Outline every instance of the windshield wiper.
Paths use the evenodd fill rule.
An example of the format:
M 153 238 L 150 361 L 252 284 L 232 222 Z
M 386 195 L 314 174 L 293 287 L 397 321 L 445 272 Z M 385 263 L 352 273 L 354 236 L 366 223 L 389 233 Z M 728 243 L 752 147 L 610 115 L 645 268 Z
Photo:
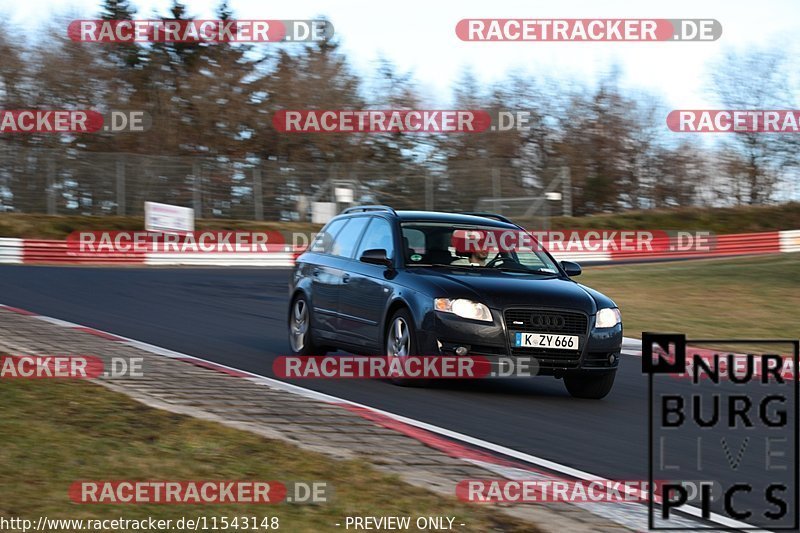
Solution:
M 519 267 L 505 266 L 494 267 L 499 270 L 504 271 L 524 273 L 534 274 L 555 275 L 557 274 L 551 270 L 547 269 L 530 269 L 520 265 Z
M 434 263 L 430 264 L 422 263 L 410 263 L 405 266 L 422 267 L 441 267 L 452 268 L 450 267 L 457 268 L 455 267 L 465 268 L 463 267 L 469 268 L 472 266 L 470 265 L 446 264 L 442 263 Z

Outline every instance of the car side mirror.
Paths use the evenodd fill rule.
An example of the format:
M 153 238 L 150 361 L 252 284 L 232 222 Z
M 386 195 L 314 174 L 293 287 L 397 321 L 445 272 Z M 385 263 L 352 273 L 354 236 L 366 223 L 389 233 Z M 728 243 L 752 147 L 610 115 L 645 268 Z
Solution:
M 393 264 L 392 261 L 387 255 L 387 251 L 384 249 L 369 249 L 364 251 L 359 259 L 359 261 L 371 264 L 381 265 L 392 268 Z
M 579 276 L 582 272 L 582 268 L 578 263 L 570 261 L 562 261 L 559 263 L 569 277 Z

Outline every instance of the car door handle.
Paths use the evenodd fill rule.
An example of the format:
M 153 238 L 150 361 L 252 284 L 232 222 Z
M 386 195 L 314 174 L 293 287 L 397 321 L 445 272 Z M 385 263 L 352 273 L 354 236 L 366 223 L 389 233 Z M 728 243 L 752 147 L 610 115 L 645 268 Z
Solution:
M 343 283 L 345 284 L 349 283 L 350 277 L 350 275 L 348 274 L 344 274 L 342 278 Z

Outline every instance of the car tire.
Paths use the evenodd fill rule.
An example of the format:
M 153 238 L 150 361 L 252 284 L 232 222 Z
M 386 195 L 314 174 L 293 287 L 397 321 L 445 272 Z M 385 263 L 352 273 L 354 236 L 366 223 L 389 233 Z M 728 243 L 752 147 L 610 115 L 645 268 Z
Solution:
M 413 318 L 407 309 L 400 309 L 392 315 L 387 324 L 386 331 L 384 338 L 384 353 L 387 358 L 411 356 L 418 355 L 417 350 L 416 332 L 414 328 Z M 389 377 L 389 381 L 395 385 L 415 387 L 424 386 L 428 384 L 428 380 L 424 379 L 413 379 L 407 378 Z M 402 346 L 398 345 L 404 333 L 406 336 Z
M 302 356 L 317 355 L 325 355 L 329 349 L 318 345 L 314 342 L 312 326 L 312 310 L 305 295 L 299 294 L 293 299 L 289 308 L 288 321 L 288 332 L 290 349 L 294 355 Z
M 564 376 L 564 383 L 568 392 L 572 397 L 586 399 L 601 399 L 608 395 L 612 388 L 615 379 L 616 371 L 609 372 L 585 372 L 568 374 Z

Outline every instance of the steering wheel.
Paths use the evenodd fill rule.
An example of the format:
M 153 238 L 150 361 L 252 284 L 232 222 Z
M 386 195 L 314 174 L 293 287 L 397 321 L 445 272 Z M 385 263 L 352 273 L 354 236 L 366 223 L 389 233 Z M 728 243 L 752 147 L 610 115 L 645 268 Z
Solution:
M 493 258 L 484 265 L 484 267 L 489 268 L 490 268 L 496 265 L 496 264 L 504 262 L 508 260 L 509 259 L 501 255 L 501 252 L 498 252 L 494 258 Z

